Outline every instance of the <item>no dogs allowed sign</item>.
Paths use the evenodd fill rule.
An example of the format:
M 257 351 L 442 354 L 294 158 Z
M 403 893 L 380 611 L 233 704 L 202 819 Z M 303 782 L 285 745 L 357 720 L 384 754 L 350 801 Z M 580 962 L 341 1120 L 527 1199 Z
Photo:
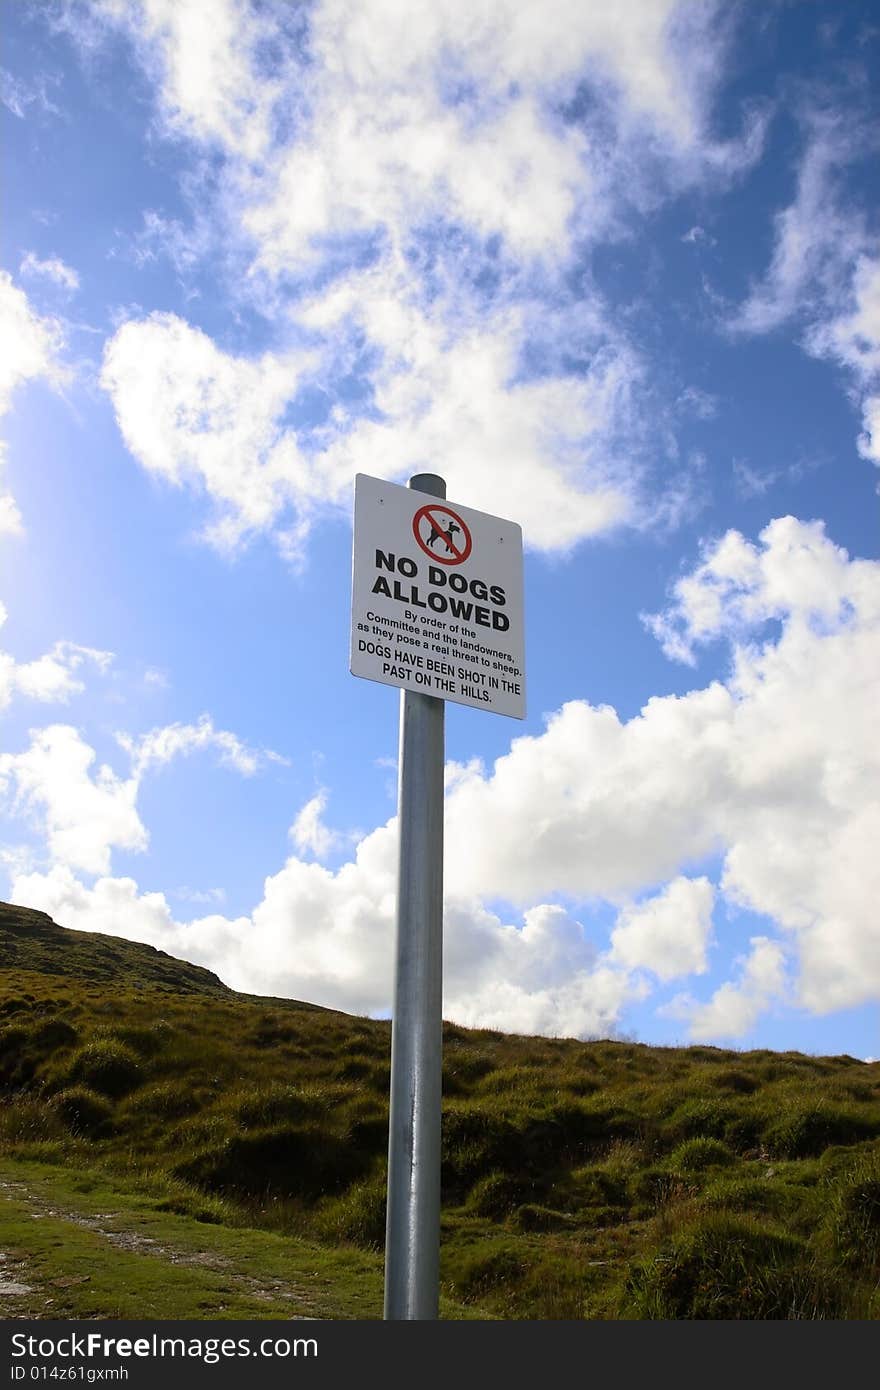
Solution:
M 517 524 L 359 473 L 356 477 L 352 593 L 351 671 L 354 675 L 517 718 L 525 717 L 522 534 Z

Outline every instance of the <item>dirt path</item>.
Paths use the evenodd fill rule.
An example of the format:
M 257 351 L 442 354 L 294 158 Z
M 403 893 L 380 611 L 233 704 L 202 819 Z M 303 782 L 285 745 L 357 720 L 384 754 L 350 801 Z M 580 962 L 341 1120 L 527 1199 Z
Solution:
M 318 1316 L 309 1288 L 272 1277 L 260 1278 L 236 1268 L 234 1261 L 216 1250 L 182 1250 L 169 1242 L 131 1228 L 132 1213 L 109 1210 L 88 1214 L 57 1205 L 21 1181 L 4 1178 L 0 1180 L 0 1202 L 6 1200 L 25 1210 L 32 1221 L 56 1224 L 62 1241 L 64 1223 L 88 1231 L 106 1243 L 108 1249 L 161 1262 L 169 1266 L 215 1272 L 223 1276 L 223 1290 L 275 1308 L 280 1304 L 301 1310 L 294 1315 L 295 1320 L 314 1320 Z M 68 1275 L 45 1279 L 21 1253 L 0 1249 L 0 1317 L 57 1317 L 56 1307 L 63 1292 L 90 1282 L 90 1275 Z

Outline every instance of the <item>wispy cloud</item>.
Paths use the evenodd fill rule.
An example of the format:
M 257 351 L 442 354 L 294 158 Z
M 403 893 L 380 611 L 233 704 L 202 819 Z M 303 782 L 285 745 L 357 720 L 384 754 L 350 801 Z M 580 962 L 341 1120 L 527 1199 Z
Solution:
M 763 278 L 754 284 L 746 300 L 727 321 L 732 333 L 762 334 L 795 320 L 801 330 L 803 346 L 811 355 L 836 361 L 847 371 L 862 406 L 863 430 L 858 442 L 861 454 L 880 466 L 880 262 L 873 233 L 862 211 L 846 203 L 843 174 L 871 145 L 866 133 L 842 117 L 809 112 L 804 121 L 807 135 L 794 201 L 775 216 L 773 257 Z
M 230 731 L 216 728 L 210 716 L 204 713 L 195 724 L 175 723 L 157 728 L 138 738 L 123 733 L 117 734 L 117 741 L 131 756 L 133 775 L 139 779 L 149 770 L 166 765 L 178 757 L 209 749 L 219 753 L 221 763 L 246 776 L 252 776 L 269 761 L 288 766 L 287 760 L 271 750 L 255 750 L 249 747 Z
M 69 293 L 75 292 L 80 286 L 79 274 L 56 256 L 41 260 L 34 252 L 28 251 L 20 263 L 20 275 L 24 277 L 39 277 L 47 279 Z

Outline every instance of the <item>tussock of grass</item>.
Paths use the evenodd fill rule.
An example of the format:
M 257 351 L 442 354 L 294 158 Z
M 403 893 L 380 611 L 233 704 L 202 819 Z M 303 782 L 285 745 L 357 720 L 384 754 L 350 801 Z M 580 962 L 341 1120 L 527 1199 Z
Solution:
M 832 1272 L 818 1269 L 804 1243 L 784 1230 L 748 1217 L 712 1212 L 692 1222 L 649 1257 L 636 1262 L 626 1282 L 622 1310 L 623 1316 L 652 1319 L 735 1319 L 790 1320 L 838 1319 L 847 1302 L 846 1290 Z

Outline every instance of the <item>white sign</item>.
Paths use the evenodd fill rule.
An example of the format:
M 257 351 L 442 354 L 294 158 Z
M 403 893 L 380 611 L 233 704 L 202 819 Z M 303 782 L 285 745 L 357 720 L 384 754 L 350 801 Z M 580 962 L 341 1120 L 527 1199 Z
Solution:
M 399 485 L 361 474 L 356 476 L 352 590 L 351 674 L 520 719 L 525 717 L 522 532 L 517 524 Z

